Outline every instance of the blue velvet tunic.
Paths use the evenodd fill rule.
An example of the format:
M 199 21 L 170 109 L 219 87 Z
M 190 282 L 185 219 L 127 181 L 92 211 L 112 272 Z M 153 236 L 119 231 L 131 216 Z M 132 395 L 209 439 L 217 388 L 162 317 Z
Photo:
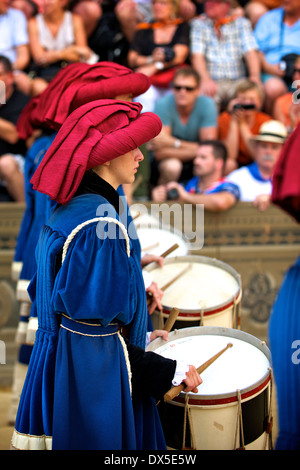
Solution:
M 276 445 L 276 449 L 281 450 L 300 450 L 300 406 L 299 402 L 300 390 L 300 317 L 299 313 L 300 295 L 300 258 L 298 258 L 294 264 L 287 271 L 273 307 L 269 325 L 269 333 L 270 345 L 276 390 L 278 413 L 278 420 L 279 430 Z
M 12 444 L 18 448 L 93 449 L 165 449 L 165 442 L 155 404 L 151 396 L 136 395 L 133 400 L 130 391 L 130 369 L 126 349 L 118 332 L 119 328 L 126 325 L 129 330 L 129 338 L 131 343 L 144 349 L 148 320 L 147 305 L 144 284 L 140 264 L 140 255 L 135 248 L 135 243 L 129 240 L 128 246 L 121 229 L 116 223 L 95 221 L 82 227 L 71 241 L 62 265 L 62 252 L 66 239 L 73 229 L 106 210 L 110 218 L 119 220 L 119 216 L 113 207 L 104 197 L 97 194 L 83 194 L 72 199 L 68 205 L 57 208 L 41 232 L 36 252 L 37 262 L 37 272 L 30 285 L 29 292 L 37 311 L 39 325 L 20 402 Z

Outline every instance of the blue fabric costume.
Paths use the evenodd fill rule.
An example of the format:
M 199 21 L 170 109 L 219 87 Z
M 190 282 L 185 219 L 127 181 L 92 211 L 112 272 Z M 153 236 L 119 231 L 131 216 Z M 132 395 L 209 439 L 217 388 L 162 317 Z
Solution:
M 281 450 L 300 450 L 300 408 L 299 401 L 300 379 L 300 318 L 299 314 L 300 292 L 300 258 L 298 258 L 294 265 L 290 267 L 285 276 L 272 310 L 269 326 L 269 336 L 277 398 L 278 408 L 279 431 L 276 443 L 276 449 Z
M 130 359 L 131 371 L 123 341 L 117 329 L 127 325 L 129 332 L 129 340 L 143 355 L 148 319 L 146 297 L 140 262 L 140 254 L 135 250 L 136 243 L 130 240 L 128 245 L 118 224 L 96 221 L 83 226 L 71 241 L 65 258 L 61 266 L 61 255 L 65 241 L 74 228 L 105 210 L 109 211 L 108 216 L 119 221 L 119 216 L 113 206 L 100 194 L 83 194 L 74 198 L 65 206 L 58 207 L 42 230 L 36 252 L 37 262 L 37 272 L 29 288 L 32 301 L 36 303 L 39 325 L 21 398 L 12 443 L 16 448 L 91 449 L 165 449 L 165 442 L 154 400 L 151 396 L 141 392 L 142 387 L 135 385 L 135 366 Z M 169 389 L 175 370 L 174 361 L 165 360 L 159 395 Z M 102 230 L 103 226 L 110 230 L 115 230 L 115 237 L 107 237 Z M 130 375 L 132 371 L 132 399 L 130 395 Z M 151 387 L 153 380 L 147 381 L 144 376 L 144 381 Z
M 22 268 L 18 279 L 23 280 L 30 281 L 36 272 L 36 266 L 35 251 L 41 228 L 50 216 L 53 206 L 53 202 L 46 195 L 33 190 L 30 180 L 37 167 L 56 136 L 55 131 L 50 134 L 45 132 L 36 140 L 26 154 L 24 169 L 25 195 L 25 199 L 26 205 L 17 241 L 14 258 L 14 261 L 22 262 Z M 33 346 L 21 343 L 18 356 L 18 361 L 23 364 L 28 364 L 32 347 Z M 28 315 L 21 309 L 19 322 L 28 324 Z M 31 306 L 30 316 L 36 316 L 35 307 Z
M 38 165 L 55 138 L 56 133 L 43 135 L 36 140 L 26 154 L 24 170 L 25 194 L 25 199 L 26 205 L 17 241 L 14 259 L 16 261 L 22 261 L 24 264 L 24 272 L 21 272 L 20 278 L 30 280 L 36 269 L 34 254 L 39 235 L 40 229 L 44 222 L 48 219 L 50 214 L 45 212 L 45 207 L 42 211 L 38 208 L 40 207 L 39 199 L 45 200 L 45 195 L 33 190 L 30 180 Z M 42 223 L 39 222 L 42 215 Z

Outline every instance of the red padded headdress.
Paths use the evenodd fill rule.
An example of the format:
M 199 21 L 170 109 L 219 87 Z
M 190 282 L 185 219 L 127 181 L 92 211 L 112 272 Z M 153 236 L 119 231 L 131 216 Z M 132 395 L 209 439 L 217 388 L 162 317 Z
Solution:
M 299 156 L 300 140 L 300 123 L 289 137 L 285 143 L 275 167 L 273 175 L 273 179 L 272 202 L 280 207 L 294 217 L 300 223 L 300 160 Z
M 98 100 L 86 104 L 77 109 L 67 118 L 34 174 L 31 180 L 34 189 L 49 195 L 51 199 L 55 200 L 59 203 L 66 204 L 74 195 L 86 171 L 135 149 L 158 135 L 161 130 L 162 125 L 158 116 L 153 113 L 146 112 L 141 114 L 142 104 L 113 100 Z
M 33 98 L 23 110 L 18 121 L 17 126 L 19 137 L 25 140 L 32 135 L 34 129 L 44 128 L 49 129 L 58 130 L 61 126 L 69 114 L 80 106 L 90 101 L 101 99 L 115 99 L 117 95 L 132 94 L 134 98 L 145 92 L 150 87 L 150 81 L 148 77 L 143 74 L 134 72 L 130 69 L 121 65 L 110 62 L 101 62 L 93 65 L 82 63 L 70 64 L 60 71 L 47 87 L 45 91 L 38 96 Z

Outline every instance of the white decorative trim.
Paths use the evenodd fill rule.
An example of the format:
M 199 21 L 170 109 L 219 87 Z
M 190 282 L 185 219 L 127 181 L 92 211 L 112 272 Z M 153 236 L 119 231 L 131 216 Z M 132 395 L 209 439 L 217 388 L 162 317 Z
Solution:
M 18 431 L 14 430 L 11 442 L 11 448 L 17 450 L 52 450 L 52 437 L 43 435 L 44 436 L 37 436 L 26 434 L 19 433 Z
M 125 359 L 127 367 L 129 381 L 130 395 L 132 395 L 132 384 L 131 382 L 132 378 L 131 367 L 128 352 L 126 344 L 122 336 L 118 331 L 118 334 L 121 344 L 123 348 Z
M 35 343 L 35 339 L 36 333 L 38 329 L 38 317 L 30 317 L 28 323 L 27 333 L 26 338 L 26 343 L 30 345 L 32 345 Z
M 29 285 L 30 281 L 30 280 L 19 279 L 17 283 L 16 290 L 16 297 L 18 301 L 32 302 L 31 301 L 27 289 Z
M 84 222 L 73 229 L 69 236 L 67 237 L 66 242 L 65 242 L 63 247 L 62 262 L 62 264 L 66 256 L 69 245 L 72 240 L 75 236 L 81 229 L 82 228 L 87 225 L 98 221 L 105 221 L 114 223 L 118 225 L 121 229 L 125 237 L 127 253 L 128 257 L 130 257 L 130 244 L 128 235 L 125 227 L 121 222 L 116 219 L 108 217 L 97 217 Z
M 23 263 L 22 261 L 13 261 L 12 264 L 11 273 L 11 277 L 13 281 L 18 281 L 21 271 L 22 271 Z
M 99 334 L 90 334 L 84 333 L 77 331 L 71 329 L 61 324 L 60 327 L 74 334 L 77 334 L 82 336 L 93 337 L 103 337 L 110 336 L 114 335 L 118 333 L 118 331 L 112 332 L 113 333 Z

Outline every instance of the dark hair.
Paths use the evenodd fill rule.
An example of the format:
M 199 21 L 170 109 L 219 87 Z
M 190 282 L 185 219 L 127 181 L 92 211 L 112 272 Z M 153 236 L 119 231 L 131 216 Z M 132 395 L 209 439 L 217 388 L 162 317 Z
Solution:
M 13 69 L 11 61 L 6 57 L 2 55 L 0 55 L 0 64 L 2 64 L 3 68 L 6 73 L 14 71 L 13 70 Z
M 210 140 L 205 140 L 200 142 L 199 145 L 201 146 L 205 145 L 214 147 L 213 148 L 213 154 L 216 160 L 217 159 L 222 159 L 224 163 L 226 162 L 228 153 L 225 144 L 219 140 L 216 140 L 212 139 Z
M 176 70 L 175 74 L 174 75 L 173 82 L 179 76 L 190 77 L 190 76 L 194 77 L 195 80 L 197 84 L 197 88 L 200 84 L 200 77 L 198 73 L 193 67 L 189 66 L 183 66 Z

